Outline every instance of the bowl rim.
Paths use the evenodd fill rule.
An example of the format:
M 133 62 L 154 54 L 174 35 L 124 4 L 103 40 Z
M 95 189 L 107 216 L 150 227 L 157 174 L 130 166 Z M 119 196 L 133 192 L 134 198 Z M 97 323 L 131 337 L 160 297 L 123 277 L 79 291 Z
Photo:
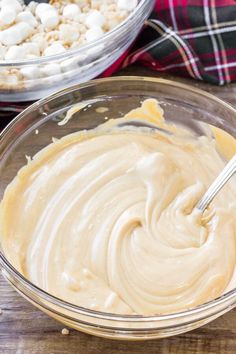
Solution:
M 11 60 L 7 61 L 3 60 L 0 60 L 0 68 L 4 68 L 10 66 L 18 66 L 37 65 L 46 63 L 50 63 L 51 61 L 63 59 L 71 59 L 74 55 L 78 54 L 84 54 L 84 51 L 88 50 L 93 49 L 95 43 L 96 43 L 96 47 L 100 47 L 98 46 L 107 42 L 106 41 L 111 39 L 115 36 L 121 34 L 127 30 L 126 26 L 135 19 L 137 14 L 139 15 L 146 6 L 150 5 L 154 5 L 154 0 L 141 0 L 135 8 L 120 24 L 116 26 L 111 30 L 102 35 L 101 37 L 88 43 L 84 44 L 77 48 L 73 49 L 69 49 L 65 52 L 54 55 L 48 56 L 40 56 L 36 58 L 32 59 L 22 59 L 21 61 L 15 60 Z
M 205 311 L 210 310 L 229 301 L 236 300 L 236 288 L 231 290 L 212 300 L 195 307 L 186 310 L 168 314 L 154 315 L 125 315 L 93 310 L 70 303 L 55 296 L 40 288 L 27 279 L 15 268 L 11 264 L 4 255 L 0 248 L 0 267 L 14 277 L 28 290 L 39 296 L 40 298 L 64 309 L 69 310 L 75 313 L 105 320 L 109 320 L 133 322 L 160 322 L 188 317 L 194 315 L 205 313 Z M 34 110 L 56 98 L 75 91 L 108 82 L 115 83 L 119 81 L 126 82 L 136 81 L 141 82 L 145 81 L 168 86 L 173 86 L 179 89 L 183 89 L 204 97 L 216 102 L 228 110 L 236 117 L 236 109 L 228 103 L 212 94 L 193 86 L 170 80 L 160 78 L 139 76 L 119 76 L 115 77 L 105 78 L 93 80 L 80 84 L 74 85 L 47 96 L 31 105 L 14 118 L 0 133 L 0 142 L 8 132 L 17 123 L 33 110 Z

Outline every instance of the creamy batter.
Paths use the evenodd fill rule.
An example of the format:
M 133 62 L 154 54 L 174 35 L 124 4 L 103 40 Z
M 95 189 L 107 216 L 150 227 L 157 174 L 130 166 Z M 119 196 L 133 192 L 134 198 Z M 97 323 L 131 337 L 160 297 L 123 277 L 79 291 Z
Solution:
M 217 297 L 227 289 L 233 276 L 236 263 L 236 190 L 235 179 L 228 183 L 214 201 L 203 217 L 193 208 L 206 189 L 225 165 L 225 161 L 217 149 L 216 142 L 210 135 L 198 137 L 188 129 L 165 122 L 162 111 L 155 100 L 146 100 L 139 109 L 133 111 L 124 118 L 108 122 L 93 131 L 75 133 L 51 144 L 38 153 L 18 174 L 6 190 L 1 206 L 0 218 L 2 247 L 7 258 L 27 279 L 53 295 L 80 306 L 112 313 L 148 315 L 170 313 L 194 307 Z M 159 129 L 134 127 L 134 119 L 154 125 Z M 236 140 L 230 138 L 234 147 Z

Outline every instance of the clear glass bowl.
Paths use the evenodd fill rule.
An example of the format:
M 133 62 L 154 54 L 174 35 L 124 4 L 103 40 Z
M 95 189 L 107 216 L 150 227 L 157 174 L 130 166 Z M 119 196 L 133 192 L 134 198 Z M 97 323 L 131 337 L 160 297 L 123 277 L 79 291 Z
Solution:
M 79 49 L 69 50 L 64 53 L 47 57 L 41 57 L 33 60 L 11 61 L 0 61 L 0 101 L 13 102 L 34 101 L 73 84 L 77 84 L 91 79 L 99 75 L 119 58 L 132 43 L 137 36 L 154 5 L 154 0 L 139 0 L 138 5 L 125 21 L 103 36 L 98 40 L 82 46 Z M 22 75 L 25 68 L 30 69 L 34 78 L 28 78 Z
M 118 78 L 102 79 L 71 87 L 35 103 L 15 118 L 2 133 L 0 137 L 0 199 L 7 185 L 26 162 L 26 155 L 32 156 L 41 149 L 52 141 L 52 137 L 59 138 L 67 134 L 84 129 L 91 129 L 104 122 L 105 117 L 116 118 L 139 106 L 141 101 L 146 98 L 157 98 L 164 109 L 167 120 L 183 122 L 190 125 L 201 134 L 199 121 L 210 123 L 226 130 L 236 137 L 236 110 L 226 103 L 207 93 L 186 85 L 160 79 L 136 77 L 116 77 Z M 19 293 L 36 306 L 51 316 L 67 325 L 82 331 L 96 335 L 116 339 L 149 339 L 169 336 L 188 331 L 205 324 L 233 308 L 236 304 L 236 289 L 225 294 L 215 300 L 188 311 L 168 315 L 156 316 L 124 316 L 99 312 L 76 306 L 54 297 L 32 284 L 14 269 L 0 249 L 0 265 L 4 276 Z M 89 104 L 85 109 L 79 112 L 64 126 L 59 126 L 58 122 L 64 117 L 68 109 L 78 102 Z M 109 108 L 106 112 L 100 113 L 96 109 L 101 106 Z

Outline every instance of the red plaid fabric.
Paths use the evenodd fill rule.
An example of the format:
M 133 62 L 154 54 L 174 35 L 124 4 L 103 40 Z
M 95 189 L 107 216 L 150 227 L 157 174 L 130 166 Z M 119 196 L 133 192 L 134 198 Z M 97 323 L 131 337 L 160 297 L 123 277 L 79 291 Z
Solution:
M 125 67 L 135 62 L 139 62 L 157 71 L 174 73 L 181 76 L 185 76 L 215 84 L 222 85 L 236 80 L 236 4 L 235 0 L 156 0 L 155 8 L 130 53 L 124 60 L 114 64 L 109 70 L 104 73 L 104 76 L 108 76 L 120 67 Z

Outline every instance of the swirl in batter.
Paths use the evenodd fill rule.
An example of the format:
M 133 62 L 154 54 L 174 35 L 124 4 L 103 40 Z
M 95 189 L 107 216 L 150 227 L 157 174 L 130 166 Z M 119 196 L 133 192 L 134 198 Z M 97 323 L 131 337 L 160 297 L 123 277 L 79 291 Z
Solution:
M 219 296 L 227 289 L 233 276 L 236 263 L 235 180 L 229 183 L 214 201 L 203 219 L 193 209 L 200 197 L 224 166 L 225 162 L 218 151 L 214 139 L 208 136 L 197 137 L 187 129 L 165 123 L 156 101 L 148 100 L 137 110 L 133 111 L 124 118 L 109 122 L 93 131 L 72 134 L 46 147 L 21 169 L 6 191 L 1 206 L 1 241 L 6 257 L 26 278 L 51 294 L 77 305 L 112 313 L 148 315 L 170 313 L 194 307 Z M 118 127 L 118 123 L 134 122 L 133 118 L 156 124 L 160 129 L 133 127 Z

